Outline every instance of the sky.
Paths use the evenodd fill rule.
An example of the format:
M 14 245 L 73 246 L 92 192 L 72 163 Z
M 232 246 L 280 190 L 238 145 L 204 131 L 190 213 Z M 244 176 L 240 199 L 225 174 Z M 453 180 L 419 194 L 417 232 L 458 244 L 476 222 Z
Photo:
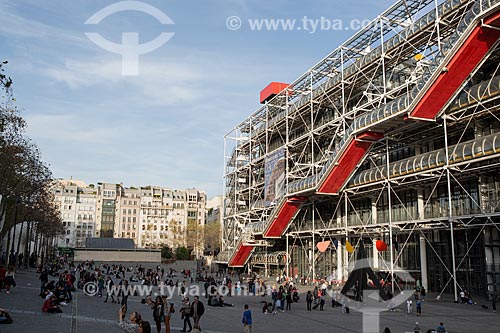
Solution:
M 115 12 L 105 17 L 97 24 L 84 24 L 87 20 L 102 9 L 120 1 L 110 0 L 0 0 L 2 23 L 0 27 L 0 60 L 7 60 L 6 73 L 13 78 L 14 97 L 28 123 L 27 135 L 39 146 L 44 161 L 48 163 L 55 177 L 79 179 L 89 183 L 108 182 L 134 186 L 158 185 L 176 189 L 197 188 L 206 192 L 209 197 L 223 193 L 223 136 L 259 108 L 259 92 L 272 81 L 292 82 L 353 34 L 362 20 L 374 19 L 394 2 L 385 0 L 358 0 L 354 2 L 334 0 L 293 1 L 221 0 L 142 0 L 172 20 L 174 24 L 163 24 L 149 13 L 133 10 Z M 155 50 L 139 56 L 137 75 L 123 75 L 121 54 L 109 52 L 89 39 L 85 33 L 97 33 L 110 42 L 120 44 L 124 32 L 138 33 L 140 45 L 155 40 L 162 32 L 174 33 L 171 39 Z M 257 29 L 254 23 L 262 19 L 288 19 L 293 25 Z

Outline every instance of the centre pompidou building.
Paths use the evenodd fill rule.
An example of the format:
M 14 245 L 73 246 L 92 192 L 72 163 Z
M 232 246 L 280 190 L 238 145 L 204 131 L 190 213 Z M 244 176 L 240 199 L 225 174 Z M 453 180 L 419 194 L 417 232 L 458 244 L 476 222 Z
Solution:
M 345 280 L 354 256 L 350 247 L 364 247 L 374 269 L 383 272 L 407 271 L 431 292 L 457 294 L 463 288 L 482 295 L 500 292 L 500 45 L 500 0 L 462 1 L 401 0 L 395 4 L 290 84 L 273 83 L 261 92 L 261 107 L 225 135 L 225 202 L 222 251 L 216 260 L 221 263 L 268 275 L 281 274 L 317 279 Z M 377 240 L 388 247 L 377 248 Z

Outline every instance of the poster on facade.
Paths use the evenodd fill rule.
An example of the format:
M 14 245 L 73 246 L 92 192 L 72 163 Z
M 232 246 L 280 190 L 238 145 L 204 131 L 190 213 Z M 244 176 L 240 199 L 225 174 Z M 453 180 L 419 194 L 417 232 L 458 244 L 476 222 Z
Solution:
M 285 162 L 284 149 L 280 148 L 267 156 L 265 160 L 265 199 L 264 199 L 266 207 L 276 203 L 284 194 L 285 172 Z

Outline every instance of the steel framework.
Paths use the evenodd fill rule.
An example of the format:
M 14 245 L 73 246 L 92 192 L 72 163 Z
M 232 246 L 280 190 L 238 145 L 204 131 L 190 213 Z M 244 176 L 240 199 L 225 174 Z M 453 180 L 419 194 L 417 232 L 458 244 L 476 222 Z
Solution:
M 392 275 L 400 267 L 417 272 L 422 284 L 440 292 L 452 291 L 456 298 L 459 289 L 469 285 L 471 278 L 466 272 L 470 265 L 471 251 L 479 251 L 485 264 L 481 267 L 486 292 L 500 291 L 495 275 L 500 262 L 499 244 L 500 186 L 500 128 L 499 109 L 500 83 L 498 39 L 500 35 L 500 0 L 463 1 L 402 0 L 396 3 L 300 77 L 227 134 L 224 139 L 225 201 L 222 251 L 217 260 L 235 267 L 262 263 L 266 253 L 286 253 L 283 263 L 288 274 L 309 275 L 312 280 L 332 275 L 338 280 L 345 279 L 351 257 L 343 248 L 346 238 L 357 244 L 362 239 L 387 239 L 390 246 L 388 253 L 378 253 L 374 247 L 368 249 L 375 267 L 387 270 Z M 265 205 L 266 159 L 279 149 L 284 151 L 284 195 L 271 205 Z M 337 245 L 327 253 L 317 252 L 316 243 L 327 238 Z M 428 268 L 439 273 L 442 281 L 428 282 Z M 427 250 L 435 254 L 436 262 L 428 265 Z M 390 267 L 379 267 L 379 257 L 386 259 Z M 467 237 L 463 244 L 456 244 L 456 237 Z

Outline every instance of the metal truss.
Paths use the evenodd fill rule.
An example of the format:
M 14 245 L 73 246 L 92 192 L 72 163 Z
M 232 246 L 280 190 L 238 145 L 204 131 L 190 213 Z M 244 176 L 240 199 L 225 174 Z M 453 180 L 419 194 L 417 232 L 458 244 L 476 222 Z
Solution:
M 499 99 L 500 93 L 499 51 L 494 48 L 472 73 L 433 121 L 406 121 L 409 112 L 418 102 L 433 79 L 446 70 L 446 64 L 479 20 L 498 8 L 499 1 L 477 1 L 451 0 L 441 1 L 399 1 L 301 76 L 225 136 L 224 161 L 225 202 L 223 240 L 223 252 L 227 256 L 242 242 L 252 242 L 267 249 L 272 243 L 259 244 L 263 231 L 279 204 L 265 207 L 265 158 L 281 147 L 285 152 L 285 197 L 310 193 L 309 202 L 303 206 L 286 231 L 287 251 L 292 248 L 302 252 L 308 266 L 307 274 L 313 279 L 317 278 L 316 263 L 323 256 L 315 251 L 315 242 L 322 240 L 338 240 L 352 237 L 359 241 L 362 237 L 390 239 L 391 250 L 395 235 L 407 237 L 399 252 L 386 254 L 391 273 L 402 264 L 400 256 L 409 239 L 417 234 L 424 238 L 433 230 L 448 230 L 453 237 L 454 229 L 498 227 L 499 198 L 485 200 L 478 192 L 489 183 L 483 175 L 500 170 L 500 137 Z M 334 165 L 348 142 L 367 129 L 385 133 L 384 139 L 374 144 L 336 195 L 316 193 L 317 185 Z M 350 259 L 339 242 L 336 260 L 338 278 L 345 277 Z M 459 287 L 455 273 L 461 264 L 453 257 L 452 265 L 443 265 L 450 274 L 455 296 Z M 455 192 L 469 199 L 468 211 L 453 208 Z M 480 190 L 471 193 L 468 182 L 473 178 Z M 417 191 L 417 199 L 405 197 L 408 190 Z M 293 264 L 287 252 L 286 270 Z M 388 211 L 380 217 L 378 206 Z M 392 206 L 398 206 L 398 216 L 394 215 Z M 254 255 L 260 256 L 262 252 L 257 249 Z
M 396 255 L 392 251 L 389 260 L 392 267 L 386 267 L 387 271 L 394 272 L 394 267 L 403 267 L 400 258 L 411 238 L 418 234 L 426 243 L 450 277 L 438 292 L 442 294 L 449 284 L 455 286 L 455 296 L 459 289 L 468 288 L 456 282 L 456 272 L 462 269 L 467 256 L 487 227 L 500 230 L 500 189 L 495 189 L 496 194 L 493 198 L 478 190 L 491 185 L 486 179 L 481 182 L 473 195 L 466 183 L 471 179 L 479 179 L 489 173 L 499 173 L 500 166 L 500 131 L 499 106 L 496 102 L 496 97 L 500 92 L 498 85 L 498 53 L 496 49 L 489 58 L 496 66 L 488 74 L 490 78 L 473 86 L 473 82 L 484 74 L 481 69 L 469 78 L 464 86 L 473 87 L 464 90 L 441 116 L 441 121 L 426 131 L 406 132 L 406 138 L 395 135 L 379 144 L 369 155 L 362 170 L 353 177 L 341 196 L 327 198 L 318 197 L 316 201 L 306 206 L 287 231 L 287 236 L 303 244 L 309 239 L 314 246 L 316 239 L 338 239 L 348 238 L 377 240 L 389 237 L 392 249 L 393 234 L 400 235 L 403 244 Z M 474 240 L 466 247 L 464 256 L 456 263 L 453 237 L 451 244 L 453 256 L 451 265 L 446 264 L 442 257 L 435 249 L 427 235 L 438 230 L 446 230 L 453 236 L 455 230 L 471 229 L 475 234 Z M 426 142 L 437 140 L 444 142 L 444 147 L 390 163 L 389 156 L 398 156 L 397 152 L 410 147 L 421 149 Z M 338 276 L 345 276 L 349 262 L 353 257 L 346 254 L 341 246 L 336 249 Z M 377 210 L 383 197 L 388 199 L 389 220 L 377 221 Z M 441 213 L 432 212 L 438 186 L 446 187 L 445 202 L 436 204 Z M 401 194 L 410 188 L 417 192 L 416 201 L 410 201 Z M 391 208 L 398 205 L 404 212 L 398 220 L 391 219 L 395 215 Z M 372 207 L 362 209 L 356 203 L 368 199 Z M 310 258 L 311 272 L 314 276 L 315 259 Z M 302 250 L 316 252 L 313 246 L 305 246 Z M 457 207 L 465 202 L 469 203 L 467 209 Z M 470 140 L 464 139 L 472 133 L 477 138 Z M 456 142 L 452 145 L 447 144 L 450 139 Z M 424 194 L 424 188 L 430 189 Z

